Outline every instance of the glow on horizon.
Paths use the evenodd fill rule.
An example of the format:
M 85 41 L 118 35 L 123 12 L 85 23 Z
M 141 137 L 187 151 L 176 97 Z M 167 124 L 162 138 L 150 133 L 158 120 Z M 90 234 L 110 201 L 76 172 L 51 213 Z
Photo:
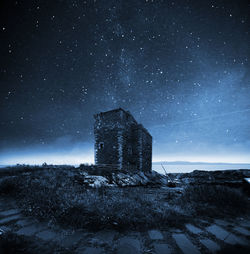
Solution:
M 62 153 L 64 154 L 56 153 L 48 153 L 50 154 L 42 153 L 37 153 L 27 154 L 17 153 L 16 155 L 14 154 L 3 156 L 0 157 L 0 164 L 3 165 L 8 165 L 25 164 L 36 165 L 40 165 L 44 163 L 58 165 L 66 165 L 64 164 L 73 165 L 77 165 L 85 163 L 92 164 L 94 163 L 94 156 L 90 153 L 79 153 L 74 154 L 70 153 Z
M 34 165 L 39 165 L 45 162 L 48 164 L 63 165 L 63 164 L 74 165 L 78 165 L 83 163 L 94 164 L 94 155 L 93 151 L 86 152 L 68 153 L 61 153 L 57 152 L 53 153 L 35 153 L 23 152 L 19 152 L 13 153 L 0 156 L 0 164 L 3 165 L 29 164 Z M 226 156 L 216 155 L 218 156 L 213 155 L 209 156 L 176 155 L 172 155 L 160 156 L 153 156 L 153 162 L 157 162 L 164 161 L 168 162 L 183 161 L 193 162 L 222 163 L 227 163 L 250 164 L 249 156 L 245 155 L 234 155 L 236 156 L 230 155 Z

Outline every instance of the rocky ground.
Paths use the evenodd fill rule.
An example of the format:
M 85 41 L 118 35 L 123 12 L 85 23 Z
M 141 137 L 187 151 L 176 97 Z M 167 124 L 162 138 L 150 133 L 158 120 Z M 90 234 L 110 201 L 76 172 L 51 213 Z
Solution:
M 194 170 L 193 172 L 189 173 L 179 173 L 169 174 L 171 178 L 176 179 L 183 184 L 218 184 L 222 185 L 222 184 L 233 187 L 238 187 L 242 184 L 242 180 L 245 178 L 249 178 L 250 176 L 250 170 L 248 169 L 240 169 L 238 170 L 224 170 L 210 171 Z
M 1 198 L 0 203 L 0 223 L 1 233 L 0 240 L 5 234 L 12 233 L 18 236 L 23 236 L 34 241 L 39 245 L 47 246 L 47 253 L 63 253 L 68 250 L 69 253 L 94 254 L 115 253 L 119 254 L 154 253 L 158 254 L 175 253 L 193 254 L 198 253 L 214 253 L 225 248 L 238 244 L 246 248 L 246 252 L 240 253 L 247 253 L 247 246 L 250 246 L 250 217 L 235 217 L 235 219 L 216 220 L 210 219 L 195 219 L 193 223 L 187 223 L 181 228 L 170 228 L 165 230 L 155 229 L 140 232 L 132 231 L 121 232 L 113 230 L 103 230 L 96 232 L 92 232 L 84 230 L 73 230 L 53 225 L 48 221 L 39 222 L 34 218 L 24 216 L 17 207 L 15 200 L 8 198 Z M 30 247 L 26 246 L 26 252 Z
M 80 168 L 52 166 L 36 167 L 24 166 L 7 169 L 1 173 L 0 190 L 0 253 L 50 254 L 50 253 L 117 254 L 129 254 L 194 253 L 250 253 L 250 233 L 249 198 L 241 185 L 245 177 L 249 177 L 250 171 L 242 171 L 212 172 L 196 171 L 189 174 L 173 174 L 166 177 L 154 172 L 150 174 L 138 173 L 110 172 L 89 167 Z

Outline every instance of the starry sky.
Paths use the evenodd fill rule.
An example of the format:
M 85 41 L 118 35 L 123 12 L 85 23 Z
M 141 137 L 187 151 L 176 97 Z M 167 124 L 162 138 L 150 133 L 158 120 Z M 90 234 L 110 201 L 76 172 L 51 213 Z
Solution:
M 250 162 L 250 14 L 250 2 L 242 0 L 235 1 L 225 0 L 208 1 L 180 0 L 85 0 L 58 0 L 48 1 L 2 0 L 0 7 L 0 164 L 33 163 L 51 162 L 56 163 L 69 163 L 94 162 L 93 114 L 120 107 L 130 111 L 138 122 L 142 123 L 153 135 L 153 161 L 163 160 L 168 161 Z

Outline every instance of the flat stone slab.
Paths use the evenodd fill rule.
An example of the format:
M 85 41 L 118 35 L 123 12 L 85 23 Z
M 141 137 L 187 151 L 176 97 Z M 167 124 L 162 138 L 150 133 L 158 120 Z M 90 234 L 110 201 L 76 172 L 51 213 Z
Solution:
M 88 247 L 84 250 L 80 250 L 82 249 L 77 250 L 77 252 L 75 253 L 82 254 L 99 254 L 104 253 L 102 248 L 98 248 Z
M 120 245 L 117 248 L 117 254 L 140 254 L 140 253 L 137 249 L 132 246 L 124 244 Z
M 172 250 L 168 244 L 154 244 L 155 253 L 158 254 L 169 254 L 173 253 Z
M 117 249 L 117 254 L 139 254 L 140 252 L 140 242 L 139 240 L 132 237 L 124 237 L 120 239 L 119 242 Z
M 241 226 L 250 228 L 250 220 L 243 220 L 239 222 L 241 223 L 240 224 Z
M 231 233 L 224 241 L 229 244 L 235 245 L 236 244 L 244 245 L 248 245 L 248 242 L 245 240 L 239 237 L 238 237 L 235 235 Z
M 71 246 L 79 242 L 81 238 L 85 236 L 85 233 L 80 231 L 78 231 L 74 232 L 72 235 L 66 236 L 66 237 L 62 239 L 61 244 L 62 246 L 66 247 L 66 248 Z
M 0 235 L 7 232 L 11 231 L 11 228 L 10 228 L 6 226 L 1 226 L 0 229 Z
M 186 224 L 186 228 L 192 233 L 195 234 L 199 234 L 203 232 L 201 229 L 191 224 Z
M 102 240 L 100 241 L 108 242 L 112 242 L 114 238 L 115 234 L 116 236 L 116 231 L 108 230 L 102 230 L 104 231 L 99 231 L 95 236 L 95 238 Z
M 149 232 L 148 230 L 149 237 L 153 240 L 162 240 L 164 238 L 162 234 L 159 230 L 150 230 Z
M 203 224 L 208 224 L 210 223 L 206 220 L 202 219 L 198 219 L 197 221 Z
M 232 222 L 219 219 L 217 219 L 213 221 L 215 222 L 213 223 L 217 224 L 221 226 L 225 226 L 225 227 L 229 226 L 233 224 Z
M 200 254 L 200 252 L 194 244 L 187 238 L 185 234 L 174 234 L 172 235 L 176 242 L 178 246 L 182 251 L 185 254 L 191 254 L 189 253 L 196 254 Z
M 171 232 L 176 233 L 183 233 L 183 231 L 179 229 L 171 229 Z
M 229 237 L 230 232 L 227 231 L 220 227 L 216 225 L 212 225 L 208 227 L 207 226 L 206 230 L 215 236 L 217 236 L 215 237 L 223 241 L 225 240 L 228 235 Z
M 17 214 L 21 213 L 20 212 L 20 210 L 15 209 L 11 209 L 9 210 L 1 211 L 0 214 L 0 216 L 4 216 L 3 217 L 12 215 Z
M 213 241 L 209 239 L 203 239 L 199 241 L 210 251 L 210 252 L 215 253 L 220 250 L 220 246 L 216 243 Z
M 52 240 L 57 236 L 56 232 L 54 232 L 50 230 L 44 230 L 46 231 L 42 231 L 36 234 L 36 236 L 46 241 L 48 241 Z
M 24 227 L 20 229 L 16 232 L 16 234 L 21 235 L 31 236 L 45 229 L 47 227 L 43 224 L 37 223 L 39 224 L 34 224 L 30 226 Z
M 13 221 L 17 220 L 21 218 L 21 215 L 19 214 L 15 215 L 11 215 L 13 216 L 6 217 L 0 220 L 0 225 L 9 223 Z
M 232 244 L 238 244 L 247 245 L 247 242 L 245 240 L 238 237 L 232 233 L 227 231 L 216 225 L 213 225 L 208 227 L 207 226 L 206 230 L 216 236 L 216 238 L 217 238 L 225 242 L 225 243 Z
M 237 226 L 233 228 L 234 230 L 241 234 L 246 236 L 250 236 L 250 231 L 242 227 L 238 226 Z
M 31 224 L 35 224 L 37 222 L 30 219 L 24 219 L 22 220 L 18 220 L 16 223 L 16 225 L 23 227 Z

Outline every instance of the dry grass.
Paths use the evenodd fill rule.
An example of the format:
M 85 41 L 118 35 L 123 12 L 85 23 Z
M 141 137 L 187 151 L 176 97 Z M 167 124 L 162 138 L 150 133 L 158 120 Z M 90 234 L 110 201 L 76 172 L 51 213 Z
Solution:
M 3 179 L 0 184 L 0 193 L 4 195 L 14 195 L 25 213 L 43 219 L 48 219 L 60 224 L 73 227 L 88 228 L 94 230 L 105 228 L 128 229 L 138 229 L 142 230 L 156 227 L 160 228 L 169 226 L 180 227 L 188 220 L 197 216 L 207 216 L 214 217 L 224 215 L 234 216 L 247 211 L 247 199 L 241 191 L 226 187 L 220 186 L 208 186 L 204 185 L 187 187 L 182 195 L 176 195 L 167 191 L 163 195 L 159 188 L 151 189 L 151 195 L 147 194 L 150 189 L 144 187 L 112 188 L 102 188 L 96 189 L 88 188 L 79 182 L 80 171 L 74 169 L 62 168 L 41 170 L 17 175 L 16 177 L 7 177 Z
M 248 201 L 247 196 L 243 193 L 241 189 L 238 189 L 220 185 L 204 185 L 191 186 L 187 187 L 180 200 L 180 204 L 183 209 L 189 210 L 191 214 L 211 217 L 224 216 L 233 216 L 246 213 L 248 210 Z

